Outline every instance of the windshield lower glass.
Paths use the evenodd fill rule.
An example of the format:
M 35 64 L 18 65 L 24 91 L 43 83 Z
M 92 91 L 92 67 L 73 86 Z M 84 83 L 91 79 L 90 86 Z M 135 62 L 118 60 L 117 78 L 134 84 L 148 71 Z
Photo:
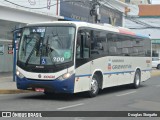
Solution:
M 74 41 L 75 29 L 74 27 L 58 26 L 55 26 L 51 27 L 28 27 L 24 28 L 19 48 L 18 56 L 18 60 L 21 62 L 25 63 L 26 65 L 30 64 L 35 65 L 54 65 L 68 62 L 72 61 L 73 57 L 73 49 Z

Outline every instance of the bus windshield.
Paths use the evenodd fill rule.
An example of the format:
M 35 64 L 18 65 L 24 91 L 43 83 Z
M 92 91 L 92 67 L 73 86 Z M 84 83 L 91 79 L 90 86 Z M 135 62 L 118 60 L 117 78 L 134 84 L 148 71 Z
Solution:
M 75 32 L 75 28 L 74 27 L 60 26 L 53 26 L 51 27 L 27 27 L 23 29 L 22 37 L 20 43 L 20 45 L 18 55 L 18 60 L 26 64 L 26 65 L 30 64 L 35 65 L 54 65 L 68 62 L 72 61 L 73 57 L 74 39 Z

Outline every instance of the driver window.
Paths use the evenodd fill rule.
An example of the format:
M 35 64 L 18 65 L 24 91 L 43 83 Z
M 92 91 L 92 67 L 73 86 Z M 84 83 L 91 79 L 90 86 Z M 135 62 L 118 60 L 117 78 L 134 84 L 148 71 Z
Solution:
M 90 57 L 90 33 L 89 32 L 80 30 L 77 35 L 77 43 L 76 50 L 77 48 L 76 53 L 76 58 L 79 59 L 84 59 L 85 57 L 85 59 Z

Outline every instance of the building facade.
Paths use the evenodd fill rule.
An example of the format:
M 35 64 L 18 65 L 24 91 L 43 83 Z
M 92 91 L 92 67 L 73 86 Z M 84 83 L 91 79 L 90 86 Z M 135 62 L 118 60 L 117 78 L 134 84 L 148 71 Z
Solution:
M 12 47 L 13 35 L 13 31 L 17 28 L 22 27 L 27 24 L 30 23 L 47 21 L 68 20 L 76 20 L 80 21 L 93 22 L 93 15 L 92 17 L 90 12 L 91 8 L 91 5 L 89 1 L 79 1 L 81 2 L 76 1 L 54 0 L 0 0 L 0 53 L 0 72 L 8 72 L 12 71 L 13 63 L 13 54 Z M 101 3 L 100 8 L 100 22 L 103 23 L 108 23 L 117 26 L 123 26 L 124 24 L 124 18 L 123 13 L 125 12 L 125 8 L 128 5 L 124 3 L 119 1 L 111 0 L 113 1 L 108 1 L 105 3 Z
M 137 5 L 139 6 L 134 5 L 130 5 L 131 12 L 127 14 L 125 21 L 125 27 L 132 29 L 132 30 L 141 34 L 143 34 L 150 37 L 152 41 L 152 53 L 153 57 L 160 57 L 160 26 L 159 21 L 160 23 L 160 5 L 154 5 L 148 4 L 146 5 Z
M 81 2 L 61 2 L 60 7 L 60 16 L 64 16 L 64 19 L 69 20 L 73 20 L 84 21 L 92 23 L 94 23 L 94 18 L 92 14 L 91 16 L 91 10 L 93 6 L 92 5 L 93 1 L 86 1 L 88 0 Z M 123 26 L 123 15 L 125 8 L 127 5 L 121 2 L 117 1 L 106 1 L 105 3 L 101 2 L 98 3 L 101 5 L 99 5 L 100 23 L 106 23 L 111 24 L 115 26 Z M 64 0 L 60 0 L 62 1 Z
M 13 52 L 12 48 L 13 34 L 13 30 L 17 28 L 21 27 L 27 24 L 28 23 L 38 22 L 47 21 L 51 21 L 60 19 L 61 17 L 58 15 L 59 13 L 58 9 L 59 5 L 55 0 L 54 1 L 48 0 L 30 0 L 26 1 L 22 0 L 8 0 L 10 1 L 4 0 L 0 0 L 0 72 L 11 72 L 13 69 Z M 55 5 L 52 7 L 50 7 L 50 5 Z
M 119 0 L 128 4 L 138 5 L 143 4 L 150 4 L 150 0 Z

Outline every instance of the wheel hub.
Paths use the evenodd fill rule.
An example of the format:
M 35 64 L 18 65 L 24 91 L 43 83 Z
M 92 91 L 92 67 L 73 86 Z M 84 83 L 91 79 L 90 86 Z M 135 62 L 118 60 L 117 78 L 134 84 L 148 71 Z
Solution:
M 98 89 L 98 84 L 96 80 L 92 79 L 91 84 L 91 91 L 94 93 L 96 93 Z
M 136 85 L 138 86 L 140 82 L 140 78 L 138 74 L 136 74 Z

